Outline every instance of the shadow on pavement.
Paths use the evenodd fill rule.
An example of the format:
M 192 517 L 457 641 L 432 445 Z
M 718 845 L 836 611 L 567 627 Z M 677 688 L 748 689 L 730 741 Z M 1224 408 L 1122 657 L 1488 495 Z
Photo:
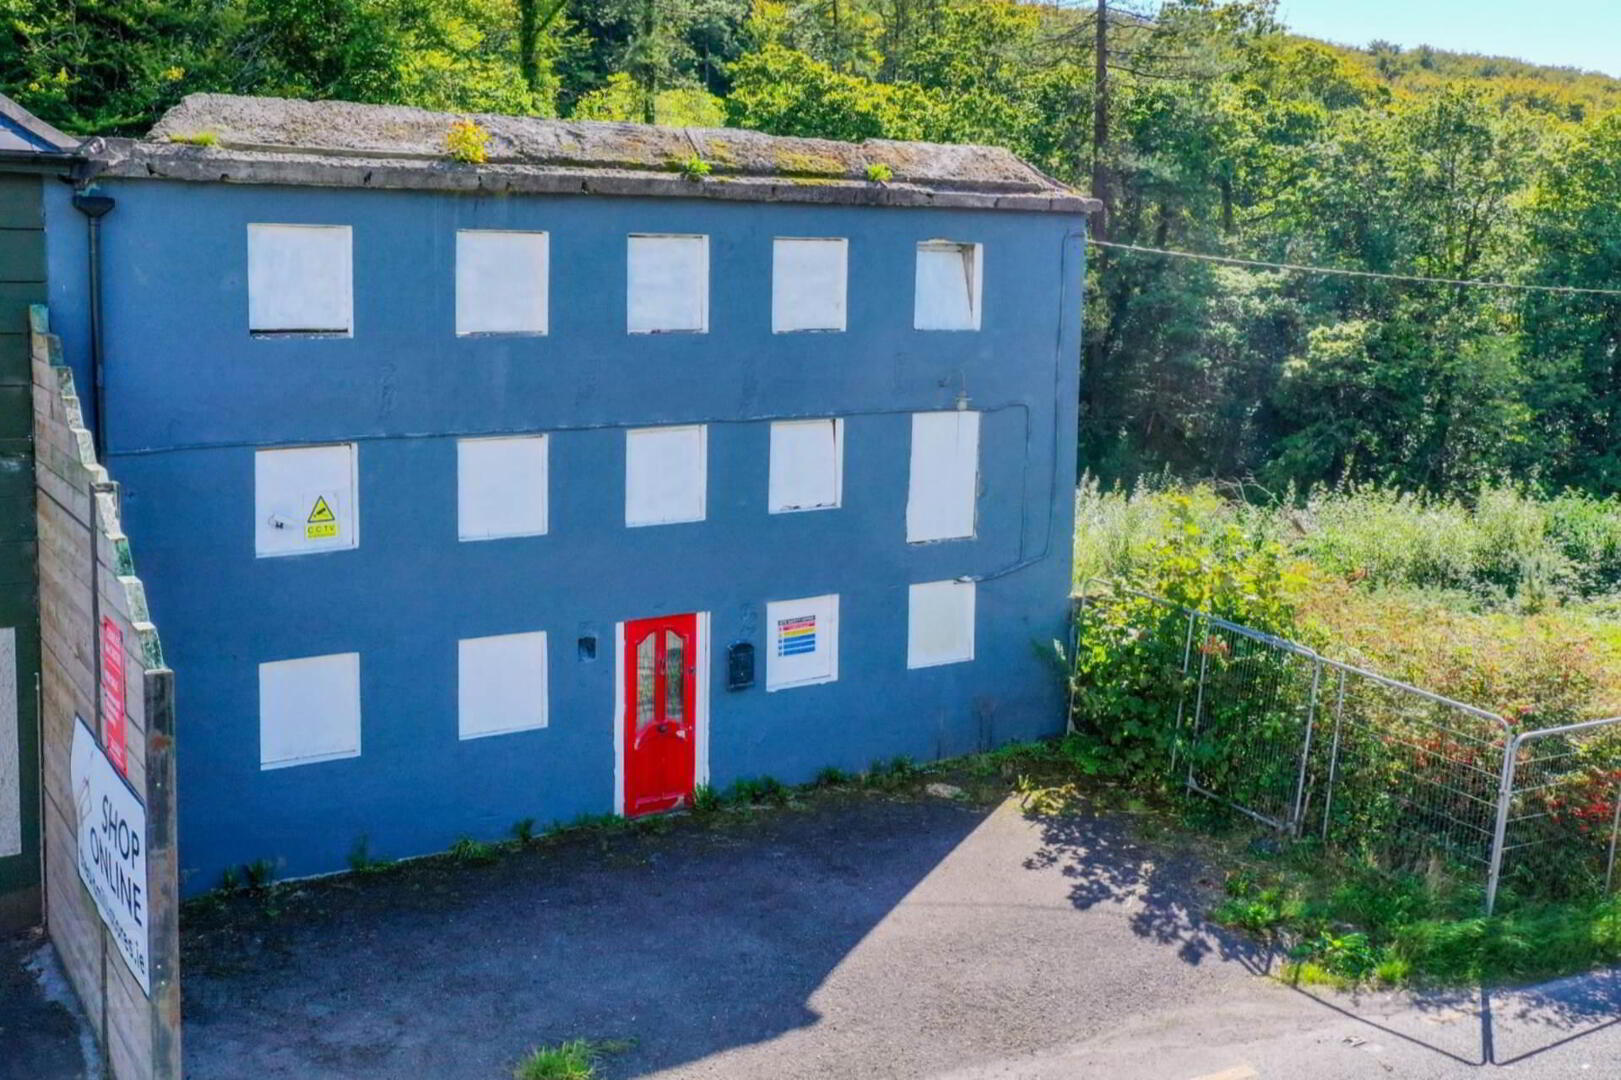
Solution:
M 829 974 L 894 907 L 984 820 L 989 811 L 936 801 L 925 804 L 863 800 L 854 807 L 768 813 L 713 829 L 689 820 L 658 836 L 585 837 L 515 854 L 489 867 L 412 868 L 376 878 L 310 883 L 272 918 L 234 919 L 228 933 L 187 925 L 185 998 L 187 1075 L 194 1080 L 217 1078 L 501 1077 L 529 1047 L 576 1038 L 636 1041 L 608 1064 L 611 1074 L 637 1076 L 775 1038 L 818 1021 L 808 1001 Z
M 1129 922 L 1135 935 L 1175 949 L 1179 960 L 1197 966 L 1210 958 L 1240 964 L 1255 974 L 1270 974 L 1276 959 L 1270 946 L 1206 922 L 1199 913 L 1209 904 L 1217 883 L 1206 877 L 1208 869 L 1189 853 L 1174 853 L 1133 840 L 1128 819 L 1067 814 L 1039 816 L 1042 845 L 1024 865 L 1031 870 L 1055 868 L 1071 881 L 1070 898 L 1076 908 L 1084 911 L 1103 904 L 1134 906 Z
M 1621 1024 L 1621 971 L 1607 971 L 1525 988 L 1413 993 L 1342 994 L 1295 986 L 1294 992 L 1325 1009 L 1466 1066 L 1512 1065 Z M 1173 948 L 1181 961 L 1195 966 L 1210 957 L 1238 963 L 1257 974 L 1270 974 L 1277 959 L 1270 946 L 1205 922 L 1199 912 L 1212 901 L 1211 883 L 1196 858 L 1151 848 L 1132 839 L 1129 823 L 1118 818 L 1069 815 L 1040 817 L 1042 846 L 1025 864 L 1031 870 L 1056 868 L 1071 881 L 1070 901 L 1082 911 L 1101 904 L 1136 905 L 1130 921 L 1135 934 Z

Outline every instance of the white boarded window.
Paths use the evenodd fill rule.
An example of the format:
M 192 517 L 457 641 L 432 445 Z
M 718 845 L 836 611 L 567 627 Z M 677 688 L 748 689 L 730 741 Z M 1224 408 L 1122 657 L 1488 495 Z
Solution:
M 979 330 L 981 322 L 982 265 L 982 244 L 930 239 L 917 246 L 915 286 L 914 328 L 921 330 Z
M 548 527 L 548 438 L 544 435 L 469 439 L 458 440 L 458 537 L 464 541 L 546 534 Z
M 458 645 L 458 737 L 465 739 L 545 727 L 548 715 L 547 638 L 546 632 L 528 632 L 459 640 Z
M 349 333 L 352 328 L 352 240 L 349 226 L 248 224 L 249 331 L 265 333 Z
M 642 526 L 704 520 L 706 513 L 706 430 L 703 424 L 628 430 L 626 439 L 626 526 Z
M 708 332 L 708 237 L 701 235 L 634 235 L 629 236 L 627 287 L 629 333 Z
M 842 503 L 842 445 L 843 421 L 838 419 L 813 420 L 772 422 L 770 435 L 769 512 L 776 513 L 835 508 Z
M 355 444 L 339 444 L 255 451 L 255 547 L 257 557 L 295 555 L 354 548 L 358 545 L 357 475 Z
M 547 334 L 549 318 L 548 287 L 549 241 L 546 232 L 486 230 L 459 230 L 456 239 L 456 334 Z
M 773 333 L 803 331 L 842 331 L 846 329 L 847 241 L 842 238 L 779 238 L 774 239 L 773 256 L 772 302 Z
M 359 756 L 361 746 L 359 672 L 359 653 L 341 653 L 259 664 L 260 768 L 267 769 Z
M 909 592 L 908 632 L 908 668 L 920 668 L 967 661 L 974 659 L 976 583 L 948 580 L 910 585 Z
M 907 541 L 914 543 L 974 536 L 978 485 L 980 413 L 972 411 L 946 411 L 913 414 L 907 518 Z
M 791 687 L 834 681 L 837 677 L 839 597 L 834 595 L 767 603 L 767 690 L 772 691 Z

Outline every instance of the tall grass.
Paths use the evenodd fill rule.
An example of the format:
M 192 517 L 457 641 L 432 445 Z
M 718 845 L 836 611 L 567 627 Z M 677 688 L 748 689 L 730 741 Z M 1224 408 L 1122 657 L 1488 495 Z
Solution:
M 1131 492 L 1104 490 L 1090 480 L 1077 493 L 1076 579 L 1112 578 L 1153 588 L 1175 531 L 1193 528 L 1211 537 L 1237 531 L 1252 548 L 1278 550 L 1299 569 L 1307 587 L 1295 607 L 1301 619 L 1290 635 L 1320 646 L 1323 651 L 1540 728 L 1621 713 L 1621 500 L 1572 495 L 1543 499 L 1513 487 L 1484 488 L 1471 500 L 1423 497 L 1372 487 L 1313 490 L 1302 497 L 1256 502 L 1207 486 L 1141 485 Z
M 1224 493 L 1205 485 L 1177 489 L 1163 482 L 1142 483 L 1130 492 L 1106 490 L 1089 478 L 1077 492 L 1076 579 L 1094 576 L 1129 578 L 1151 561 L 1171 524 L 1173 493 L 1190 497 L 1196 519 L 1212 530 L 1235 524 L 1257 543 L 1272 540 L 1325 575 L 1384 588 L 1428 591 L 1443 596 L 1451 606 L 1478 611 L 1532 612 L 1579 604 L 1604 613 L 1621 614 L 1621 497 L 1602 500 L 1576 493 L 1543 499 L 1513 486 L 1484 487 L 1469 500 L 1418 495 L 1370 486 L 1312 490 L 1302 496 L 1262 501 L 1241 497 L 1255 494 L 1236 488 Z

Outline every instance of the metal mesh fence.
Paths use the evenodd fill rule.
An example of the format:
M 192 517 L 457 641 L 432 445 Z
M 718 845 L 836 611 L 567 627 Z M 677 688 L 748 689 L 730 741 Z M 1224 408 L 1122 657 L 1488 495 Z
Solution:
M 1592 722 L 1521 733 L 1511 742 L 1500 820 L 1500 849 L 1493 876 L 1493 892 L 1509 898 L 1570 898 L 1610 894 L 1617 886 L 1617 856 L 1621 833 L 1621 716 Z
M 1203 618 L 1198 636 L 1198 675 L 1195 706 L 1184 751 L 1188 759 L 1187 785 L 1190 789 L 1223 802 L 1275 828 L 1293 832 L 1299 825 L 1321 666 L 1312 650 L 1219 619 Z
M 1519 734 L 1498 715 L 1324 656 L 1305 646 L 1107 582 L 1087 582 L 1077 625 L 1110 626 L 1114 650 L 1126 658 L 1112 667 L 1077 663 L 1071 714 L 1103 726 L 1123 699 L 1119 684 L 1098 692 L 1108 680 L 1125 680 L 1125 700 L 1145 703 L 1150 721 L 1173 724 L 1166 739 L 1170 772 L 1189 788 L 1283 832 L 1313 835 L 1335 849 L 1389 871 L 1462 874 L 1483 886 L 1489 912 L 1501 896 L 1515 900 L 1596 897 L 1621 889 L 1621 717 Z
M 1419 870 L 1440 858 L 1484 870 L 1490 863 L 1508 728 L 1498 716 L 1349 665 L 1324 660 L 1334 698 L 1325 720 L 1329 748 L 1320 766 L 1325 779 L 1320 817 L 1322 839 L 1390 869 Z

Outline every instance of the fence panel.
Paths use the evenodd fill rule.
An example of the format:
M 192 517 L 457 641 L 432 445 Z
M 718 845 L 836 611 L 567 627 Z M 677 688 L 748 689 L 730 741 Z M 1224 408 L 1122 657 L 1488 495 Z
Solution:
M 1603 897 L 1619 887 L 1617 857 L 1621 833 L 1621 716 L 1590 722 L 1521 733 L 1511 743 L 1511 766 L 1508 771 L 1508 794 L 1502 816 L 1501 850 L 1495 862 L 1489 902 L 1495 904 L 1499 896 L 1575 899 Z
M 1318 655 L 1303 646 L 1220 619 L 1204 617 L 1197 645 L 1199 673 L 1190 731 L 1184 749 L 1188 759 L 1187 786 L 1194 791 L 1223 802 L 1256 819 L 1284 831 L 1297 832 L 1304 812 L 1305 785 L 1322 669 Z
M 1326 775 L 1320 820 L 1323 840 L 1391 869 L 1417 870 L 1439 857 L 1484 870 L 1491 862 L 1508 726 L 1496 715 L 1343 663 L 1326 660 L 1324 724 L 1328 746 L 1320 767 Z
M 1273 828 L 1298 835 L 1309 829 L 1326 844 L 1387 870 L 1447 873 L 1480 884 L 1491 914 L 1500 894 L 1515 899 L 1597 899 L 1621 890 L 1621 717 L 1516 734 L 1501 716 L 1318 654 L 1308 647 L 1105 581 L 1089 581 L 1080 597 L 1082 614 L 1107 591 L 1120 606 L 1092 611 L 1089 628 L 1106 627 L 1112 643 L 1088 659 L 1086 680 L 1072 680 L 1072 718 L 1083 714 L 1093 727 L 1110 724 L 1123 687 L 1128 698 L 1153 703 L 1152 714 L 1172 723 L 1167 754 L 1170 773 L 1195 793 L 1219 801 Z

